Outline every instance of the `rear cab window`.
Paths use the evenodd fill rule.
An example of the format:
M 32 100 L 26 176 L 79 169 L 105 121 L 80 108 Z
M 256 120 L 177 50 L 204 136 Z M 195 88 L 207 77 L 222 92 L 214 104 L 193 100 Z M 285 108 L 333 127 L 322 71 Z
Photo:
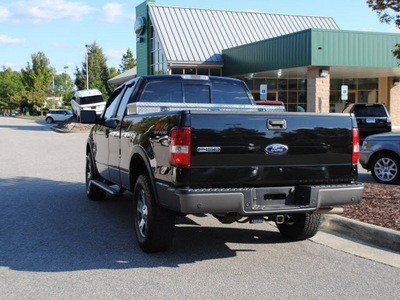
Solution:
M 218 83 L 213 83 L 212 90 L 212 102 L 216 104 L 240 104 L 251 105 L 252 103 L 247 93 L 243 87 L 239 85 L 228 84 Z
M 184 87 L 185 103 L 194 103 L 209 104 L 210 102 L 210 86 L 208 85 L 193 85 L 185 84 Z
M 169 80 L 161 79 L 159 80 L 153 80 L 148 82 L 145 87 L 140 98 L 140 102 L 159 102 L 166 103 L 170 102 L 175 103 L 182 103 L 182 92 L 181 81 L 175 80 Z
M 170 77 L 162 76 L 158 78 L 153 77 L 148 79 L 141 90 L 138 102 L 161 103 L 211 104 L 240 105 L 250 105 L 254 104 L 250 93 L 240 81 L 232 79 L 223 79 L 216 77 L 203 76 L 207 79 L 197 78 L 184 78 L 174 75 Z
M 81 105 L 92 104 L 102 102 L 104 102 L 104 99 L 102 95 L 94 95 L 96 96 L 81 97 L 80 96 L 79 101 Z

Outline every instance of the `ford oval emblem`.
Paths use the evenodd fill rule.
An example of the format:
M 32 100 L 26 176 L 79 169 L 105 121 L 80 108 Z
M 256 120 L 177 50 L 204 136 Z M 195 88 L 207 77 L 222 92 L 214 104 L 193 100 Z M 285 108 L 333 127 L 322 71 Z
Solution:
M 268 154 L 273 155 L 283 155 L 287 153 L 288 151 L 288 147 L 284 145 L 280 144 L 274 144 L 270 145 L 265 148 L 265 152 Z

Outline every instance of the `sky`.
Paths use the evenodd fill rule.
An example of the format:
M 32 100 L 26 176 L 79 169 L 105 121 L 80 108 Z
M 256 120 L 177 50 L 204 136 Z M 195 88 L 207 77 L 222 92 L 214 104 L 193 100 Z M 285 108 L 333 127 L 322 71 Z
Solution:
M 31 55 L 40 51 L 44 52 L 51 65 L 58 73 L 67 72 L 72 78 L 76 67 L 81 68 L 85 58 L 85 45 L 95 42 L 102 48 L 107 60 L 108 67 L 114 67 L 118 70 L 122 56 L 129 48 L 136 58 L 136 38 L 134 32 L 135 11 L 137 6 L 145 0 L 107 0 L 28 0 L 24 1 L 14 0 L 0 0 L 0 65 L 19 71 L 31 61 Z M 156 5 L 201 8 L 243 11 L 255 11 L 267 13 L 273 13 L 332 17 L 341 30 L 371 31 L 378 32 L 400 32 L 393 24 L 380 24 L 377 14 L 368 7 L 365 0 L 222 0 L 202 0 L 198 1 L 182 0 L 156 0 Z

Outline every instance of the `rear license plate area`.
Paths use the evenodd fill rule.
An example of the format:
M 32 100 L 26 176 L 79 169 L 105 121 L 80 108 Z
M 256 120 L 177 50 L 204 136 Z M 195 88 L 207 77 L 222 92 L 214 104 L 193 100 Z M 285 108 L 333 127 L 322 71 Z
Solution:
M 292 191 L 294 189 L 287 187 L 281 188 L 256 188 L 254 192 L 253 199 L 253 209 L 268 209 L 272 207 L 281 207 L 285 206 L 291 202 L 293 202 Z
M 308 207 L 315 206 L 315 203 L 310 204 L 311 195 L 311 191 L 310 187 L 300 186 L 295 188 L 293 187 L 282 187 L 260 188 L 255 188 L 253 192 L 253 196 L 252 207 L 253 210 L 263 210 L 267 211 L 273 209 L 282 209 Z

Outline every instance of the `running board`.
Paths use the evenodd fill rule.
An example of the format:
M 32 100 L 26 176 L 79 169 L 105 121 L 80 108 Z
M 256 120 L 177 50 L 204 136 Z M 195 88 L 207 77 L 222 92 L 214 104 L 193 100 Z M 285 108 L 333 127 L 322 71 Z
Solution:
M 122 194 L 119 190 L 115 189 L 112 187 L 100 181 L 96 180 L 91 180 L 91 184 L 93 184 L 102 189 L 108 193 L 114 196 L 122 196 Z

